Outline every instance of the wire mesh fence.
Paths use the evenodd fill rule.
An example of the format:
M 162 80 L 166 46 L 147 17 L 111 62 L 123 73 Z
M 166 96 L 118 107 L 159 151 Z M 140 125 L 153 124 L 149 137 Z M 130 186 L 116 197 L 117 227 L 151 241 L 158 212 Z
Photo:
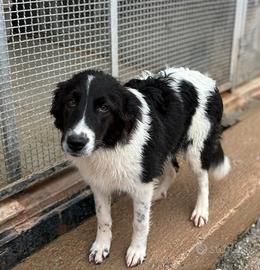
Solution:
M 183 66 L 188 66 L 213 75 L 217 80 L 220 85 L 230 80 L 229 73 L 230 66 L 236 2 L 235 0 L 227 1 L 223 0 L 215 1 L 195 1 L 191 0 L 181 1 L 133 0 L 121 0 L 119 4 L 119 71 L 120 77 L 126 79 L 145 69 L 152 70 L 156 70 L 166 65 Z
M 75 72 L 90 67 L 100 68 L 110 73 L 109 1 L 87 1 L 83 0 L 73 1 L 25 1 L 2 2 L 2 22 L 0 60 L 1 71 L 0 108 L 1 115 L 0 126 L 1 139 L 0 150 L 0 185 L 5 183 L 23 178 L 61 162 L 64 158 L 60 150 L 58 133 L 54 128 L 49 113 L 52 92 L 55 88 L 56 83 L 69 77 Z
M 53 125 L 53 121 L 49 114 L 52 92 L 59 81 L 66 79 L 76 72 L 88 68 L 98 68 L 111 73 L 113 69 L 118 70 L 120 79 L 124 81 L 145 69 L 155 71 L 167 65 L 182 66 L 188 66 L 210 74 L 215 77 L 220 85 L 230 81 L 230 66 L 235 16 L 237 0 L 224 1 L 179 0 L 175 1 L 165 0 L 73 0 L 0 0 L 0 189 L 11 183 L 16 182 L 45 171 L 54 166 L 64 161 L 64 157 L 60 150 L 59 135 Z M 248 12 L 256 13 L 253 3 L 257 1 L 248 1 Z M 252 29 L 250 21 L 254 17 L 260 17 L 256 15 L 248 15 L 247 29 Z M 111 23 L 111 16 L 116 16 L 116 22 Z M 115 9 L 116 14 L 111 14 L 112 4 Z M 113 43 L 118 40 L 118 44 Z

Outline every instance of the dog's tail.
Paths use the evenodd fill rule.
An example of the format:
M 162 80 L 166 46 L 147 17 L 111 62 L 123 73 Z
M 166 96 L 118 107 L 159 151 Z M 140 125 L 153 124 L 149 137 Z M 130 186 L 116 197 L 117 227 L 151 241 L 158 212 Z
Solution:
M 221 145 L 219 141 L 215 152 L 213 155 L 210 170 L 213 176 L 216 180 L 220 180 L 226 176 L 229 172 L 231 168 L 231 164 L 230 160 L 224 153 Z

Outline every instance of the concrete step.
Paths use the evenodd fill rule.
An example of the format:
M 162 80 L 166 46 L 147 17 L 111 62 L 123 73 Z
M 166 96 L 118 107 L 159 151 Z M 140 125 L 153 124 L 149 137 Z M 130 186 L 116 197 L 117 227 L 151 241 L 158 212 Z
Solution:
M 195 228 L 189 220 L 190 215 L 196 201 L 196 182 L 194 178 L 184 161 L 181 167 L 179 175 L 166 200 L 155 203 L 152 210 L 152 223 L 148 246 L 147 261 L 138 269 L 176 269 L 199 270 L 210 269 L 224 252 L 228 245 L 234 241 L 240 233 L 247 229 L 256 219 L 260 212 L 260 107 L 251 113 L 247 118 L 225 132 L 223 143 L 225 151 L 232 161 L 233 170 L 227 178 L 221 182 L 210 181 L 210 213 L 209 222 L 204 228 Z M 87 252 L 95 238 L 96 228 L 96 221 L 95 217 L 89 219 L 72 231 L 61 236 L 38 252 L 29 257 L 22 263 L 16 266 L 13 270 L 57 270 L 126 269 L 124 257 L 131 238 L 132 208 L 130 198 L 122 197 L 112 206 L 113 224 L 113 238 L 110 255 L 103 265 L 95 266 L 87 263 Z

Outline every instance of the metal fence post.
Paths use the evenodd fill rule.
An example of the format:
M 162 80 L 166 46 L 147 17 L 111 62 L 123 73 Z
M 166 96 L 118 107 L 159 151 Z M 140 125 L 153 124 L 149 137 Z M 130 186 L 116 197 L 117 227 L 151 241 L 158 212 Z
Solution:
M 240 51 L 241 47 L 241 41 L 244 34 L 246 19 L 247 10 L 248 0 L 237 0 L 236 6 L 235 19 L 233 36 L 232 53 L 231 57 L 230 74 L 230 80 L 232 84 L 232 89 L 236 86 L 237 80 L 237 72 L 238 68 Z
M 116 77 L 120 76 L 119 75 L 118 62 L 118 1 L 116 0 L 111 0 L 110 3 L 110 24 L 111 44 L 111 67 L 112 75 Z
M 21 176 L 21 170 L 20 153 L 17 133 L 16 124 L 15 111 L 15 107 L 13 101 L 11 79 L 10 63 L 9 62 L 8 48 L 5 23 L 3 2 L 4 1 L 0 0 L 0 134 L 2 138 L 3 144 L 3 151 L 8 179 L 12 181 L 19 179 Z

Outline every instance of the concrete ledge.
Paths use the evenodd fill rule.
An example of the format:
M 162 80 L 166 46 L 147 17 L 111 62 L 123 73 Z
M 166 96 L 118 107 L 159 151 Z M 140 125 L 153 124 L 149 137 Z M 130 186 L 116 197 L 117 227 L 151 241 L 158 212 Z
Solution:
M 16 195 L 9 199 L 0 202 L 0 233 L 7 229 L 13 228 L 15 227 L 16 231 L 20 231 L 25 230 L 26 225 L 23 223 L 31 223 L 31 225 L 27 224 L 27 227 L 31 227 L 32 223 L 36 223 L 45 214 L 69 199 L 79 193 L 87 189 L 86 184 L 81 179 L 79 173 L 69 168 L 58 176 L 51 177 L 46 181 L 30 188 L 23 192 Z
M 210 216 L 209 223 L 202 229 L 194 228 L 189 218 L 196 199 L 196 180 L 186 165 L 182 164 L 177 180 L 167 199 L 156 203 L 153 207 L 152 223 L 148 249 L 148 260 L 139 269 L 189 269 L 199 270 L 210 269 L 222 254 L 227 246 L 254 221 L 260 213 L 260 142 L 259 138 L 260 130 L 260 107 L 238 124 L 225 132 L 223 145 L 226 153 L 232 158 L 233 167 L 232 171 L 227 179 L 220 182 L 210 181 Z M 14 268 L 16 270 L 41 270 L 45 269 L 62 270 L 73 269 L 77 270 L 92 269 L 125 269 L 124 255 L 131 238 L 132 207 L 130 199 L 123 197 L 112 206 L 113 218 L 113 239 L 110 256 L 105 263 L 99 266 L 90 265 L 86 259 L 87 252 L 92 242 L 95 238 L 96 226 L 96 218 L 90 218 L 74 230 L 60 237 L 44 248 L 30 257 L 24 262 Z

